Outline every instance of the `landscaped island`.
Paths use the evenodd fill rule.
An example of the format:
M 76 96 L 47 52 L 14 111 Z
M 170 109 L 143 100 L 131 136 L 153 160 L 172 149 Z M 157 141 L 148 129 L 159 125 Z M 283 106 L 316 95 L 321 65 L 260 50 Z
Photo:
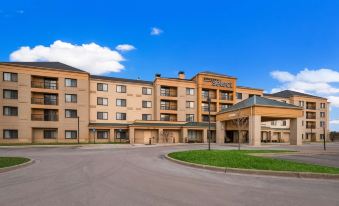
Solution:
M 31 160 L 29 158 L 19 157 L 0 157 L 0 168 L 3 168 L 17 165 L 22 164 L 29 161 Z
M 168 156 L 174 159 L 197 164 L 213 166 L 229 168 L 253 169 L 258 170 L 286 171 L 299 172 L 325 173 L 332 174 L 339 174 L 339 168 L 304 163 L 300 163 L 288 160 L 283 160 L 266 157 L 253 156 L 253 155 L 263 153 L 274 153 L 289 152 L 291 151 L 277 150 L 214 150 L 210 151 L 206 150 L 194 150 L 190 151 L 175 152 L 171 153 Z

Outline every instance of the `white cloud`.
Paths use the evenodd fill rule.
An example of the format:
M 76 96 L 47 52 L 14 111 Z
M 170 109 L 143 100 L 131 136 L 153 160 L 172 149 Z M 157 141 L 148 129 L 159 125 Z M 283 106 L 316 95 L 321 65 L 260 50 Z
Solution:
M 116 48 L 115 49 L 119 51 L 124 51 L 124 52 L 133 50 L 137 49 L 132 45 L 128 44 L 123 44 L 116 46 Z
M 98 45 L 94 43 L 84 44 L 80 45 L 76 45 L 58 40 L 49 46 L 38 45 L 32 48 L 24 46 L 10 54 L 10 60 L 13 61 L 58 61 L 80 69 L 84 70 L 93 74 L 102 74 L 110 72 L 119 72 L 125 68 L 121 63 L 124 59 L 122 55 L 118 52 L 109 48 Z
M 271 76 L 281 82 L 286 82 L 293 81 L 294 79 L 294 75 L 290 74 L 289 72 L 281 71 L 277 70 L 279 71 L 275 71 L 271 72 Z
M 154 27 L 151 29 L 151 33 L 149 34 L 154 35 L 156 36 L 161 34 L 162 32 L 163 34 L 163 30 L 159 29 L 161 28 Z
M 337 120 L 331 120 L 330 123 L 331 124 L 339 125 L 339 119 Z

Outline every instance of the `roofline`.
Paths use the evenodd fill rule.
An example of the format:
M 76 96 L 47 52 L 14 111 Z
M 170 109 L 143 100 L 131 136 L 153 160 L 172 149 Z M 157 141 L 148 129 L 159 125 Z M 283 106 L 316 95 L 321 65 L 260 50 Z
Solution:
M 302 107 L 294 106 L 296 107 L 280 106 L 265 105 L 259 104 L 253 104 L 255 105 L 245 107 L 238 109 L 231 109 L 227 111 L 221 111 L 217 113 L 218 114 L 216 115 L 225 113 L 229 112 L 233 112 L 239 110 L 253 107 L 257 106 L 258 107 L 268 107 L 279 108 L 283 108 L 294 109 L 303 110 L 303 108 Z
M 264 89 L 258 88 L 254 88 L 245 86 L 241 86 L 237 85 L 236 88 L 250 89 L 254 90 L 263 91 L 264 91 Z
M 110 81 L 123 82 L 129 82 L 138 84 L 142 84 L 153 85 L 154 82 L 153 81 L 141 80 L 130 79 L 126 78 L 112 77 L 106 76 L 94 75 L 90 75 L 90 79 L 97 79 Z
M 229 76 L 221 74 L 215 74 L 204 72 L 200 72 L 196 74 L 189 80 L 192 80 L 197 76 L 201 74 L 203 74 L 215 76 L 221 77 L 225 78 L 238 79 L 237 77 Z
M 23 65 L 19 63 L 15 62 L 0 62 L 0 65 L 13 66 L 25 67 L 32 68 L 43 69 L 47 69 L 53 71 L 60 71 L 67 72 L 78 73 L 90 75 L 91 74 L 87 72 L 74 67 L 76 69 L 80 70 L 81 71 L 69 70 L 55 68 L 45 67 L 34 66 L 28 65 Z M 58 62 L 59 63 L 63 64 L 64 63 Z M 68 64 L 67 66 L 69 66 Z

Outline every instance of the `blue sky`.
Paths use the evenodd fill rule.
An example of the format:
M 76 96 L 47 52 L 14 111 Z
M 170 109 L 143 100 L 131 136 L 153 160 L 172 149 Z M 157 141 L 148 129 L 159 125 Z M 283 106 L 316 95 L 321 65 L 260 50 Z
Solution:
M 189 77 L 200 71 L 209 70 L 239 77 L 237 84 L 261 88 L 268 92 L 288 88 L 328 97 L 334 102 L 331 114 L 331 120 L 339 120 L 339 82 L 336 78 L 339 70 L 339 1 L 313 0 L 249 1 L 166 1 L 99 1 L 92 2 L 76 1 L 49 1 L 35 0 L 16 1 L 3 1 L 0 6 L 0 23 L 1 29 L 0 48 L 0 61 L 35 59 L 51 59 L 53 54 L 59 58 L 66 58 L 56 49 L 50 49 L 54 42 L 60 40 L 55 46 L 74 46 L 78 48 L 67 51 L 81 60 L 85 57 L 84 52 L 92 57 L 84 60 L 89 69 L 96 58 L 113 71 L 121 71 L 112 73 L 105 71 L 107 75 L 132 78 L 152 79 L 155 73 L 160 73 L 164 76 L 176 76 L 179 70 L 184 70 Z M 116 45 L 130 44 L 137 49 L 127 51 L 116 51 Z M 88 52 L 83 44 L 95 43 L 94 48 L 98 55 Z M 151 35 L 151 30 L 154 26 L 162 31 L 159 35 Z M 43 45 L 48 54 L 41 54 L 40 49 L 32 50 L 39 45 Z M 332 124 L 333 129 L 339 130 L 339 124 Z M 81 63 L 69 61 L 80 67 L 84 67 Z M 28 50 L 19 50 L 23 46 L 30 46 Z M 98 72 L 94 65 L 91 71 Z M 312 78 L 320 77 L 318 81 L 313 81 Z M 335 79 L 328 80 L 329 75 Z M 109 52 L 102 47 L 108 47 Z M 107 59 L 101 58 L 107 54 Z

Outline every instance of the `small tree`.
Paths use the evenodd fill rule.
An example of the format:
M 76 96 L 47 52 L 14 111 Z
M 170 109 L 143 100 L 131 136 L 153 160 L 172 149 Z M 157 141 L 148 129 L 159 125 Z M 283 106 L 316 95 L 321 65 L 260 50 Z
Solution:
M 167 143 L 169 142 L 169 138 L 171 135 L 172 134 L 168 131 L 162 131 L 161 134 L 162 137 L 164 142 Z
M 241 141 L 242 137 L 242 132 L 240 131 L 246 129 L 246 128 L 248 125 L 248 117 L 244 116 L 243 117 L 240 110 L 237 110 L 235 114 L 236 119 L 233 119 L 232 122 L 235 126 L 236 125 L 238 133 L 238 150 L 240 150 Z

